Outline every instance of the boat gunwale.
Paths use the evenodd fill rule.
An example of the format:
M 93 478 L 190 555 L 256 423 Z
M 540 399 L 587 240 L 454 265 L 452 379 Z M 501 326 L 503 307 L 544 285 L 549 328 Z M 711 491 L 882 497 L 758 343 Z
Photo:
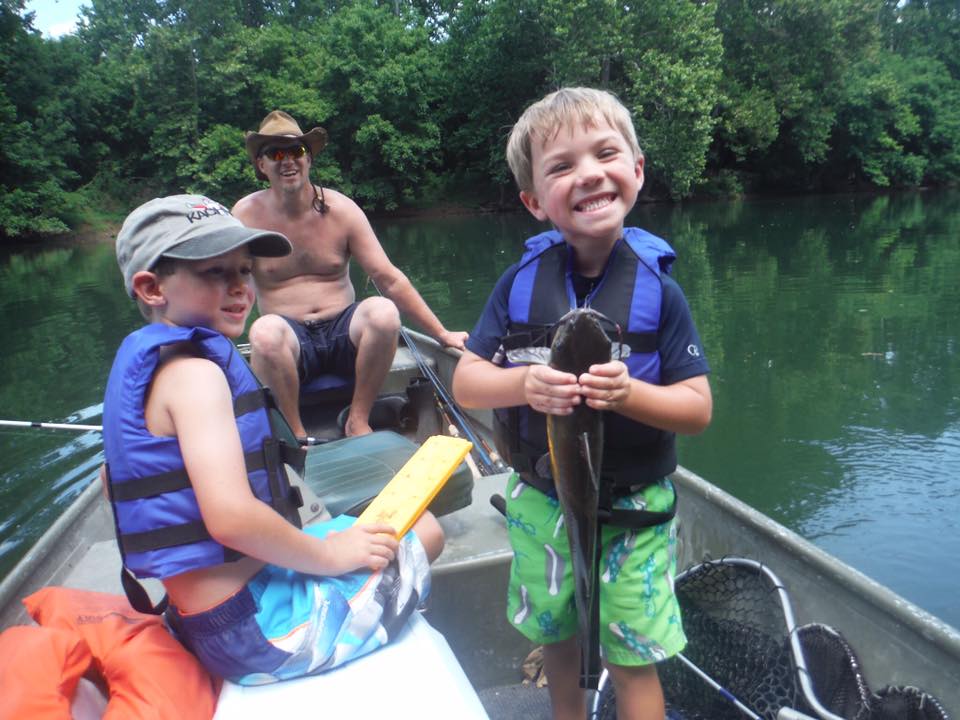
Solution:
M 30 548 L 4 578 L 0 583 L 0 612 L 6 613 L 10 606 L 17 601 L 21 590 L 26 586 L 31 576 L 57 549 L 58 542 L 73 528 L 87 519 L 86 510 L 91 507 L 102 494 L 101 484 L 98 478 L 93 478 L 78 496 Z M 86 551 L 75 545 L 65 553 L 67 558 Z
M 708 502 L 714 503 L 763 536 L 775 540 L 785 554 L 793 555 L 802 564 L 826 576 L 831 583 L 842 586 L 880 610 L 884 615 L 901 622 L 949 655 L 960 658 L 960 631 L 949 624 L 812 543 L 793 531 L 755 509 L 686 468 L 678 466 L 672 477 L 680 485 L 681 503 L 684 488 L 691 490 Z

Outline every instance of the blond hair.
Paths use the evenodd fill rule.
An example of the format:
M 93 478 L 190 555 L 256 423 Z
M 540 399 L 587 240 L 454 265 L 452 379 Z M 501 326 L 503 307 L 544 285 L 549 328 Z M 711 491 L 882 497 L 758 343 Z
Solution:
M 532 145 L 534 136 L 541 142 L 553 137 L 565 127 L 571 127 L 577 124 L 585 128 L 594 126 L 600 117 L 620 133 L 632 148 L 636 159 L 642 155 L 630 113 L 614 94 L 604 90 L 582 87 L 563 88 L 551 93 L 528 107 L 514 126 L 508 140 L 506 155 L 508 164 L 521 191 L 529 192 L 533 190 Z

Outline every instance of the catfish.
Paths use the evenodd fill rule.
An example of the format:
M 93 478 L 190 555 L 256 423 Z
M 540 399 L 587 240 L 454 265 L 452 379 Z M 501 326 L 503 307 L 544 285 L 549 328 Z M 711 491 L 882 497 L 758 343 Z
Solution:
M 570 546 L 575 584 L 575 599 L 578 616 L 581 659 L 580 686 L 596 689 L 600 675 L 599 630 L 599 535 L 598 512 L 600 474 L 603 450 L 603 413 L 588 406 L 583 401 L 568 415 L 546 414 L 546 421 L 551 471 L 562 511 Z M 593 309 L 576 309 L 563 316 L 556 325 L 550 352 L 549 366 L 579 376 L 595 364 L 608 363 L 611 359 L 611 343 L 600 322 L 606 318 Z

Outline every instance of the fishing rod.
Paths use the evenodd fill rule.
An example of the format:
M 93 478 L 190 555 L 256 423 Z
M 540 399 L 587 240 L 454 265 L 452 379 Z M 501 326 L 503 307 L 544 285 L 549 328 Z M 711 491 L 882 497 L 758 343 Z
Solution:
M 446 423 L 447 429 L 451 436 L 460 439 L 461 435 L 456 425 L 452 420 L 438 397 L 435 396 L 435 405 L 444 423 Z M 471 454 L 468 453 L 465 458 L 465 461 L 472 472 L 478 477 L 482 474 L 479 469 Z
M 420 371 L 431 383 L 466 437 L 473 445 L 487 474 L 493 474 L 507 472 L 508 468 L 496 453 L 492 451 L 489 445 L 475 433 L 467 420 L 436 374 L 423 357 L 407 331 L 401 324 L 400 329 L 400 335 L 414 357 Z M 367 278 L 380 296 L 384 297 L 377 284 L 372 278 Z
M 405 329 L 401 325 L 400 332 L 401 336 L 413 355 L 420 370 L 431 383 L 439 396 L 466 437 L 474 446 L 482 464 L 489 474 L 501 473 L 506 471 L 506 467 L 498 456 L 494 460 L 489 449 L 489 445 L 476 434 L 465 417 L 436 374 L 423 357 L 416 345 Z
M 67 430 L 81 432 L 91 431 L 102 432 L 103 428 L 99 425 L 89 425 L 58 423 L 27 421 L 0 420 L 0 426 L 12 427 L 35 428 L 39 428 L 57 430 Z
M 677 653 L 677 657 L 684 665 L 725 699 L 732 704 L 745 716 L 751 720 L 762 720 L 761 716 L 759 715 L 741 701 L 727 689 L 721 685 L 703 670 L 681 653 Z

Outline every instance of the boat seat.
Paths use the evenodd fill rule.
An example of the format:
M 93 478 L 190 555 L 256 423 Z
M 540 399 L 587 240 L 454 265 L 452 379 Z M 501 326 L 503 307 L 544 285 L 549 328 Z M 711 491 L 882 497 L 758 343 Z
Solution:
M 343 376 L 330 373 L 317 376 L 300 387 L 299 401 L 302 411 L 307 408 L 326 405 L 333 406 L 340 406 L 350 402 L 355 386 L 355 378 L 351 376 Z
M 318 497 L 332 516 L 343 514 L 358 515 L 414 454 L 418 447 L 414 442 L 392 431 L 382 430 L 366 435 L 347 438 L 308 448 L 304 478 L 306 488 L 305 499 L 312 496 Z M 466 463 L 462 463 L 428 507 L 438 517 L 469 505 L 472 501 L 473 475 Z M 311 502 L 306 500 L 304 512 L 310 513 Z M 303 515 L 305 522 L 313 518 Z
M 354 387 L 354 377 L 328 373 L 317 376 L 301 386 L 300 393 L 300 405 L 313 405 L 327 403 L 336 403 L 348 400 L 352 395 Z M 402 392 L 411 378 L 420 374 L 419 367 L 409 348 L 398 346 L 389 374 L 380 393 Z M 424 358 L 425 362 L 435 366 L 433 358 Z
M 322 674 L 262 686 L 241 686 L 225 680 L 219 698 L 214 720 L 262 720 L 270 717 L 287 718 L 310 717 L 339 718 L 455 718 L 459 720 L 484 720 L 488 717 L 479 698 L 445 639 L 418 613 L 414 613 L 401 633 L 387 645 L 366 656 Z
M 305 384 L 301 386 L 301 395 L 311 395 L 322 392 L 326 390 L 339 389 L 348 389 L 352 390 L 354 383 L 354 378 L 333 374 L 322 374 L 315 377 Z

